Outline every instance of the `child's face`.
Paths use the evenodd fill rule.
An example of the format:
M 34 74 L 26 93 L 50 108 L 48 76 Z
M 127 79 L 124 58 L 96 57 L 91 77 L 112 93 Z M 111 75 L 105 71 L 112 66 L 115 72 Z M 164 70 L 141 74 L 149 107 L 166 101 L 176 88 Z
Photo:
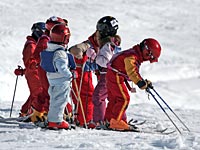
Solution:
M 120 46 L 121 42 L 121 38 L 117 35 L 116 35 L 112 37 L 111 40 L 116 46 Z
M 149 50 L 144 49 L 142 52 L 143 57 L 144 61 L 148 61 L 149 59 L 150 63 L 157 62 L 158 61 L 157 58 L 154 57 L 152 52 Z

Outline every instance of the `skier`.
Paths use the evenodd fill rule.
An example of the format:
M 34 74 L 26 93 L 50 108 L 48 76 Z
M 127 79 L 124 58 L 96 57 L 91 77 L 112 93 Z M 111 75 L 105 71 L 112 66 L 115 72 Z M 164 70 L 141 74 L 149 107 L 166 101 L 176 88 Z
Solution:
M 67 25 L 68 21 L 59 17 L 53 16 L 46 20 L 45 27 L 45 32 L 38 40 L 33 56 L 35 60 L 32 64 L 34 67 L 38 68 L 38 75 L 39 81 L 42 86 L 42 94 L 40 100 L 37 100 L 33 101 L 34 105 L 35 106 L 31 108 L 31 121 L 34 122 L 41 121 L 45 121 L 47 116 L 45 115 L 48 113 L 49 107 L 49 102 L 50 96 L 49 98 L 48 90 L 49 84 L 46 76 L 46 72 L 41 68 L 40 63 L 40 52 L 47 48 L 47 44 L 50 39 L 49 36 L 51 28 L 56 24 L 63 24 Z
M 100 38 L 99 36 L 99 41 L 100 49 L 96 57 L 96 63 L 98 64 L 99 74 L 99 79 L 97 84 L 94 90 L 93 96 L 92 98 L 94 106 L 93 121 L 97 124 L 97 128 L 101 126 L 104 120 L 104 116 L 106 107 L 106 103 L 105 99 L 107 98 L 106 77 L 107 67 L 106 65 L 109 61 L 114 53 L 115 52 L 119 51 L 119 46 L 121 42 L 121 40 L 120 36 L 116 35 L 118 28 L 118 22 L 114 17 L 110 16 L 105 16 L 100 19 L 97 23 L 97 31 L 99 32 Z
M 27 36 L 27 40 L 24 46 L 23 53 L 22 51 L 23 56 L 23 60 L 25 68 L 26 69 L 19 68 L 15 70 L 15 74 L 17 75 L 21 75 L 25 74 L 25 78 L 26 78 L 30 93 L 30 94 L 27 100 L 22 106 L 20 112 L 20 117 L 23 117 L 27 115 L 30 115 L 30 111 L 29 113 L 31 107 L 36 107 L 33 105 L 35 105 L 34 101 L 42 101 L 42 93 L 43 89 L 38 77 L 38 68 L 34 65 L 33 65 L 35 61 L 33 55 L 33 54 L 35 50 L 36 44 L 38 40 L 44 32 L 45 30 L 45 23 L 43 22 L 37 22 L 32 25 L 31 32 L 32 30 L 32 34 L 31 36 Z
M 75 93 L 72 92 L 72 98 L 77 112 L 75 120 L 76 124 L 80 126 L 84 126 L 84 116 L 85 116 L 88 129 L 89 128 L 94 128 L 95 126 L 96 125 L 92 122 L 93 116 L 93 109 L 92 96 L 94 89 L 92 78 L 92 72 L 94 72 L 98 69 L 96 64 L 94 60 L 99 49 L 98 40 L 99 36 L 96 30 L 87 40 L 81 43 L 77 44 L 73 46 L 69 49 L 70 53 L 74 55 L 75 60 L 76 64 L 76 70 L 78 73 L 78 77 L 76 80 L 76 82 L 78 86 L 78 93 L 76 90 L 76 86 L 74 80 L 72 83 L 72 89 Z M 79 94 L 82 102 L 84 112 L 82 112 L 81 107 L 78 100 L 77 101 L 77 97 Z
M 141 64 L 145 61 L 150 61 L 150 63 L 157 62 L 161 52 L 161 47 L 158 41 L 152 38 L 148 38 L 143 40 L 140 44 L 138 44 L 127 50 L 114 55 L 113 56 L 109 63 L 107 64 L 108 70 L 106 75 L 106 79 L 107 83 L 106 84 L 108 92 L 108 102 L 105 115 L 105 120 L 109 122 L 109 128 L 117 130 L 130 130 L 131 128 L 127 123 L 126 119 L 122 118 L 129 104 L 130 98 L 127 88 L 124 82 L 126 80 L 130 80 L 136 84 L 139 88 L 143 90 L 150 86 L 151 82 L 148 80 L 144 80 L 141 76 L 139 72 L 139 68 Z
M 73 76 L 71 72 L 70 73 L 69 62 L 70 64 L 66 51 L 65 53 L 65 48 L 66 48 L 69 41 L 70 35 L 70 31 L 68 27 L 64 24 L 58 24 L 54 25 L 50 32 L 50 41 L 47 45 L 47 49 L 42 52 L 41 53 L 41 63 L 46 62 L 45 66 L 50 66 L 48 67 L 55 69 L 53 70 L 48 70 L 44 67 L 43 66 L 45 65 L 41 65 L 46 72 L 47 70 L 47 76 L 49 84 L 49 88 L 48 90 L 50 97 L 50 105 L 47 120 L 48 118 L 48 128 L 57 129 L 67 129 L 69 128 L 69 124 L 63 118 L 64 109 L 66 105 L 70 98 L 70 84 Z M 51 58 L 47 53 L 49 52 L 53 52 L 53 54 Z

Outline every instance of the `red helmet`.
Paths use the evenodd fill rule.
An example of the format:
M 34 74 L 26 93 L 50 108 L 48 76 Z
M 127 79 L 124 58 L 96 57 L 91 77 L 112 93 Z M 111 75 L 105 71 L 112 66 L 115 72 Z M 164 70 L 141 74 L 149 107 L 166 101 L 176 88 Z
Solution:
M 68 27 L 64 24 L 58 24 L 54 25 L 52 29 L 50 31 L 50 38 L 52 42 L 64 44 L 68 44 L 70 36 L 70 31 Z
M 49 31 L 50 31 L 52 27 L 56 24 L 63 24 L 67 25 L 68 23 L 66 19 L 63 19 L 59 17 L 53 16 L 51 17 L 47 20 L 45 24 L 45 28 Z
M 144 39 L 141 43 L 142 50 L 146 50 L 149 51 L 149 56 L 151 56 L 150 60 L 151 64 L 153 62 L 158 62 L 158 59 L 161 53 L 161 47 L 158 41 L 152 38 L 147 38 L 149 39 Z

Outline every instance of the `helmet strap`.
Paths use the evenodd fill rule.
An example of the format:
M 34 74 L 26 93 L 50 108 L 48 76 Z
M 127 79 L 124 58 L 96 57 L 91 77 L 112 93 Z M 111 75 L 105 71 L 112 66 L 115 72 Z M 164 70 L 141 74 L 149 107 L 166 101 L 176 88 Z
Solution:
M 37 42 L 39 37 L 38 35 L 35 31 L 34 33 L 33 31 L 32 36 Z
M 143 40 L 139 45 L 140 45 L 140 48 L 142 52 L 145 48 Z

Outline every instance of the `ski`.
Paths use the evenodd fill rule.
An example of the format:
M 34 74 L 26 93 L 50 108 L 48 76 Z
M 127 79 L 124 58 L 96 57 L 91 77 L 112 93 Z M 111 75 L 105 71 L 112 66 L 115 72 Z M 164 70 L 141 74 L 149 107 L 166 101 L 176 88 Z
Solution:
M 31 116 L 17 117 L 15 117 L 5 118 L 1 116 L 0 115 L 0 120 L 4 121 L 2 120 L 7 121 L 16 121 L 23 122 L 27 120 L 29 120 L 27 119 Z
M 13 125 L 14 127 L 25 128 L 30 129 L 34 128 L 38 128 L 38 126 L 31 122 L 21 122 L 14 120 L 10 121 L 12 120 L 4 120 L 0 119 L 0 123 L 4 125 Z
M 0 119 L 0 123 L 7 124 L 17 124 L 17 125 L 21 122 L 12 121 L 8 121 Z
M 145 133 L 160 134 L 164 134 L 166 135 L 171 134 L 175 132 L 177 131 L 175 130 L 171 130 L 170 132 L 168 128 L 160 129 L 162 130 L 154 129 L 150 130 L 150 129 L 141 128 L 137 127 L 144 124 L 148 121 L 144 120 L 135 120 L 131 119 L 128 123 L 129 125 L 133 127 L 133 129 L 124 132 L 136 132 Z
M 152 129 L 154 130 L 144 129 L 139 129 L 125 130 L 110 130 L 112 131 L 127 132 L 132 132 L 141 133 L 150 134 L 154 134 L 167 135 L 172 134 L 176 132 L 175 130 L 170 131 L 166 131 L 169 129 L 167 128 L 166 128 L 162 130 L 158 130 Z
M 5 118 L 1 116 L 0 119 L 0 123 L 5 125 L 5 124 L 9 125 L 13 125 L 14 127 L 25 128 L 29 129 L 41 127 L 41 128 L 45 128 L 46 126 L 44 122 L 39 122 L 35 123 L 31 122 L 27 122 L 25 121 L 29 118 L 27 116 L 25 117 L 7 118 Z M 23 122 L 24 121 L 26 122 Z
M 145 123 L 147 121 L 145 120 L 141 121 L 135 120 L 130 120 L 129 122 L 132 129 L 128 130 L 116 130 L 108 128 L 106 125 L 101 125 L 101 127 L 95 129 L 98 130 L 112 131 L 121 132 L 134 132 L 141 133 L 156 134 L 167 135 L 172 134 L 176 132 L 176 130 L 170 130 L 170 132 L 168 128 L 165 128 L 161 130 L 156 129 L 142 128 L 137 127 L 137 125 L 141 125 Z M 26 118 L 24 117 L 20 118 L 5 118 L 0 116 L 0 123 L 4 125 L 11 125 L 14 127 L 18 127 L 22 129 L 24 128 L 29 129 L 38 128 L 48 129 L 45 123 L 46 122 L 39 122 L 35 123 L 31 122 L 21 122 L 17 120 L 22 120 Z M 76 129 L 76 126 L 73 124 L 71 124 L 71 129 Z M 7 126 L 3 126 L 5 127 Z
M 147 129 L 143 129 L 139 130 L 140 133 L 144 133 L 155 134 L 167 135 L 172 134 L 176 132 L 176 130 L 171 130 L 170 132 L 168 128 L 165 128 L 161 130 L 154 130 L 156 129 L 151 130 Z
M 167 135 L 172 134 L 176 132 L 176 130 L 171 130 L 170 132 L 168 128 L 165 128 L 161 130 L 145 128 L 139 128 L 135 126 L 133 126 L 133 128 L 129 130 L 119 130 L 111 129 L 105 126 L 105 127 L 100 128 L 102 129 L 97 128 L 97 130 L 104 130 L 109 131 L 124 132 L 130 132 L 143 133 L 152 134 L 156 134 Z
M 31 122 L 20 122 L 19 124 L 19 128 L 24 128 L 29 129 L 38 128 L 38 126 Z
M 50 129 L 47 126 L 47 122 L 34 122 L 36 123 L 30 122 L 25 122 L 17 121 L 20 119 L 16 118 L 6 118 L 0 117 L 0 125 L 1 123 L 0 127 L 12 127 L 16 128 L 17 127 L 21 129 L 25 129 L 23 128 L 28 129 L 38 128 L 45 129 Z M 76 127 L 72 124 L 70 124 L 70 128 L 68 129 L 75 129 Z

